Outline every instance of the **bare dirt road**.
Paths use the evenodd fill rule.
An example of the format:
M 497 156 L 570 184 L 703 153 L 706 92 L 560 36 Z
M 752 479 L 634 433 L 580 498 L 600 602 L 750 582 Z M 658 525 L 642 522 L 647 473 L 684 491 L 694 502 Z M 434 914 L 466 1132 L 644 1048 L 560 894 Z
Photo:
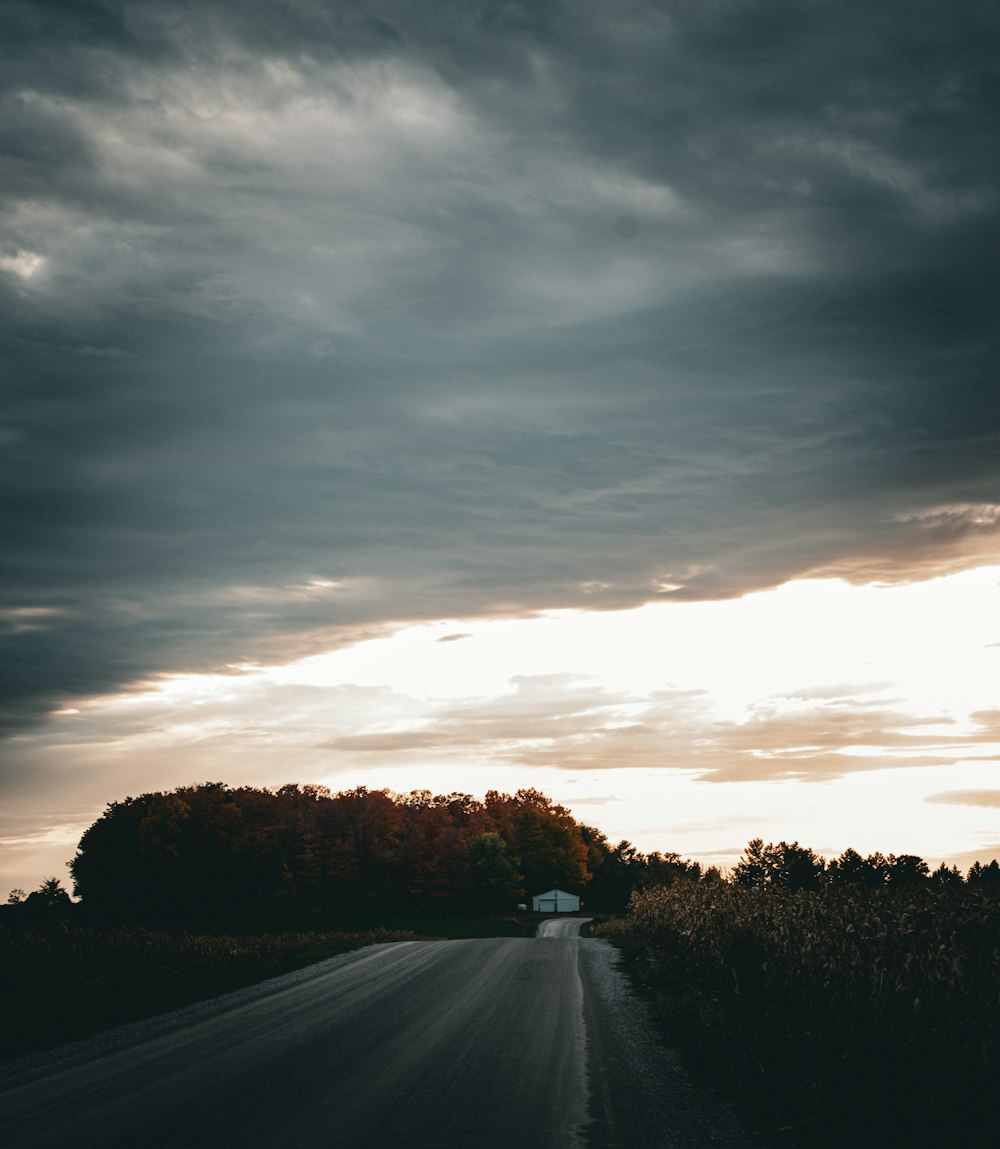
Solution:
M 23 1063 L 0 1067 L 0 1141 L 7 1149 L 199 1147 L 385 1149 L 606 1149 L 743 1149 L 745 1143 L 730 1112 L 688 1085 L 669 1052 L 656 1042 L 607 942 L 578 938 L 579 918 L 544 922 L 538 938 L 419 942 L 370 947 L 244 991 Z

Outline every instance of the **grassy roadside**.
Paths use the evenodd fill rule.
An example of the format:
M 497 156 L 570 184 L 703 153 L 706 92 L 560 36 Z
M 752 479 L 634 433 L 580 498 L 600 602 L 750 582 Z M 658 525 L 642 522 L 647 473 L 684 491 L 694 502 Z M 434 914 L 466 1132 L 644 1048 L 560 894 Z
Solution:
M 177 933 L 133 927 L 103 930 L 82 927 L 0 928 L 0 963 L 6 992 L 0 996 L 0 1060 L 42 1050 L 91 1035 L 111 1026 L 145 1018 L 246 986 L 367 945 L 406 940 L 524 935 L 526 928 L 511 920 L 437 918 L 410 915 L 310 921 L 307 925 L 266 933 L 233 930 L 222 933 Z
M 351 915 L 339 914 L 335 916 L 318 915 L 293 919 L 283 925 L 282 931 L 332 933 L 365 933 L 376 930 L 400 931 L 422 936 L 449 939 L 532 936 L 537 923 L 526 916 L 495 918 L 479 918 L 409 914 Z

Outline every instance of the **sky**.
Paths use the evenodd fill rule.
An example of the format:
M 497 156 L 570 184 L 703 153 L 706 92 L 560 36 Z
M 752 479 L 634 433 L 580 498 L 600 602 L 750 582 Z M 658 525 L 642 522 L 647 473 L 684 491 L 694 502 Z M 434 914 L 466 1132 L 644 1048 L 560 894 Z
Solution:
M 113 799 L 204 780 L 474 792 L 534 785 L 613 838 L 730 865 L 751 836 L 800 841 L 830 856 L 850 846 L 967 864 L 1000 855 L 1000 397 L 997 344 L 1000 285 L 1000 14 L 992 2 L 773 0 L 336 2 L 5 2 L 0 25 L 0 889 L 61 875 L 81 833 Z

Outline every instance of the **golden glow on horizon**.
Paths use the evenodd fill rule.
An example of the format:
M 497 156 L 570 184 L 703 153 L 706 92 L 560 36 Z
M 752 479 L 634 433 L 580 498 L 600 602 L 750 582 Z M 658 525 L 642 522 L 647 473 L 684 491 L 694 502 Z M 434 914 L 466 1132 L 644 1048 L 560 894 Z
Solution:
M 808 738 L 808 718 L 862 700 L 899 716 L 892 729 L 901 737 L 921 739 L 956 759 L 983 754 L 975 714 L 995 708 L 1000 663 L 1000 568 L 990 567 L 915 584 L 854 586 L 839 580 L 802 580 L 736 600 L 656 604 L 616 612 L 554 611 L 536 618 L 444 620 L 405 626 L 392 634 L 281 666 L 244 668 L 238 675 L 173 675 L 148 690 L 99 703 L 138 709 L 162 700 L 176 710 L 240 702 L 250 691 L 351 688 L 385 692 L 384 705 L 367 718 L 382 732 L 416 728 L 450 702 L 466 709 L 472 700 L 504 700 L 531 690 L 560 696 L 590 690 L 601 692 L 576 714 L 604 713 L 603 730 L 627 727 L 662 695 L 684 695 L 701 721 L 748 725 L 761 720 L 806 721 L 793 742 L 745 749 L 761 756 L 807 756 L 828 743 Z M 858 737 L 834 750 L 843 756 L 921 754 L 915 746 L 892 747 Z M 200 720 L 189 712 L 182 721 L 188 733 Z
M 282 666 L 233 667 L 234 673 L 171 676 L 146 689 L 64 707 L 49 736 L 67 764 L 121 764 L 122 794 L 217 778 L 236 784 L 272 785 L 292 780 L 324 782 L 335 789 L 356 786 L 471 792 L 536 786 L 615 839 L 627 837 L 643 850 L 674 849 L 706 862 L 732 863 L 750 837 L 797 839 L 830 856 L 848 847 L 970 862 L 972 854 L 1000 855 L 1000 815 L 996 807 L 947 802 L 948 793 L 995 791 L 1000 759 L 1000 566 L 910 584 L 855 586 L 839 580 L 802 580 L 736 600 L 659 603 L 616 612 L 558 611 L 530 618 L 449 619 L 404 626 L 384 636 Z

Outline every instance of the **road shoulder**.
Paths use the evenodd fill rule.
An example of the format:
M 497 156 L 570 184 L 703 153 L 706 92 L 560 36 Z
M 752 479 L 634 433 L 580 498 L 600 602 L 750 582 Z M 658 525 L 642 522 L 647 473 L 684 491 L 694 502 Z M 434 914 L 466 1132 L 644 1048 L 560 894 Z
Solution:
M 619 953 L 607 940 L 585 939 L 579 944 L 579 964 L 584 997 L 590 1106 L 586 1138 L 587 1149 L 751 1149 L 753 1143 L 733 1107 L 710 1091 L 692 1084 L 680 1064 L 680 1057 L 661 1040 L 644 1004 L 635 993 L 622 967 Z

